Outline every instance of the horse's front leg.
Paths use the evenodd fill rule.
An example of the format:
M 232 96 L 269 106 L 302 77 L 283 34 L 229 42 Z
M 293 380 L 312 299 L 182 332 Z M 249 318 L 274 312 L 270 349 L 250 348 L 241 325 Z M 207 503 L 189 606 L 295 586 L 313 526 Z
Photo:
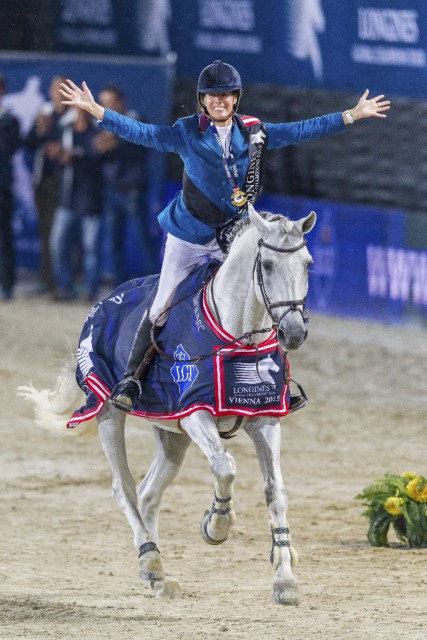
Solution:
M 116 409 L 110 405 L 106 405 L 98 416 L 99 435 L 103 449 L 111 468 L 112 474 L 112 486 L 113 494 L 120 508 L 125 515 L 133 531 L 134 537 L 134 544 L 139 553 L 140 563 L 140 576 L 154 587 L 155 581 L 164 581 L 165 573 L 158 548 L 144 524 L 138 511 L 137 504 L 136 484 L 128 466 L 125 443 L 124 428 L 126 414 Z
M 230 526 L 234 525 L 235 519 L 232 497 L 233 493 L 233 483 L 236 471 L 236 466 L 233 458 L 225 448 L 219 435 L 215 420 L 208 411 L 198 411 L 185 418 L 181 422 L 182 427 L 208 458 L 209 464 L 215 480 L 215 489 L 214 500 L 210 510 L 205 512 L 201 525 L 201 535 L 208 544 L 221 544 L 228 538 Z
M 270 514 L 272 539 L 272 549 L 270 559 L 275 575 L 272 596 L 273 602 L 277 604 L 298 604 L 299 600 L 297 583 L 291 568 L 297 564 L 297 554 L 290 543 L 290 535 L 286 515 L 288 503 L 280 465 L 281 429 L 280 422 L 277 418 L 263 417 L 249 419 L 244 428 L 254 443 L 258 460 L 264 481 L 266 502 Z

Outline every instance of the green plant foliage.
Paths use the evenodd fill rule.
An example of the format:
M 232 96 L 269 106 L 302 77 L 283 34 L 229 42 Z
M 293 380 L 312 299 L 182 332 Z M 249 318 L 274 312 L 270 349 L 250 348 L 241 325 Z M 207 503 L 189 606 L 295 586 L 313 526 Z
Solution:
M 388 546 L 388 533 L 391 525 L 399 540 L 410 547 L 416 547 L 427 546 L 427 478 L 410 472 L 399 475 L 388 473 L 382 478 L 375 481 L 355 497 L 363 503 L 366 508 L 363 514 L 369 519 L 368 534 L 368 540 L 374 546 Z

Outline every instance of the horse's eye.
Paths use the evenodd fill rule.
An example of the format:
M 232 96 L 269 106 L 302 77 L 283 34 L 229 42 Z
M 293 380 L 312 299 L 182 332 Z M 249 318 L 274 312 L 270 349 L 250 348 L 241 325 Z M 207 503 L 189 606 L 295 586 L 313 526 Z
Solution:
M 273 269 L 273 265 L 272 261 L 268 260 L 266 260 L 262 262 L 262 266 L 264 270 L 267 274 L 269 274 L 271 273 Z

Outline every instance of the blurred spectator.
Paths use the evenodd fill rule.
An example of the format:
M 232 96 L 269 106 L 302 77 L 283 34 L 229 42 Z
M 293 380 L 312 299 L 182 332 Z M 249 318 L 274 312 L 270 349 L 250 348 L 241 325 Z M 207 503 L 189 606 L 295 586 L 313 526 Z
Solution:
M 2 99 L 6 92 L 6 78 L 0 74 L 0 274 L 1 296 L 2 300 L 8 300 L 12 297 L 15 280 L 15 256 L 13 238 L 12 218 L 13 212 L 13 203 L 12 186 L 13 178 L 12 157 L 18 148 L 20 141 L 20 130 L 18 120 L 2 106 Z
M 50 236 L 54 212 L 58 203 L 59 181 L 59 174 L 57 161 L 61 148 L 61 143 L 58 137 L 58 127 L 67 109 L 61 102 L 62 98 L 59 92 L 60 83 L 66 80 L 61 76 L 55 76 L 51 82 L 49 90 L 50 101 L 45 104 L 37 115 L 34 123 L 25 140 L 25 147 L 35 151 L 33 170 L 34 197 L 38 216 L 38 225 L 40 244 L 40 267 L 39 274 L 40 282 L 39 293 L 47 291 L 54 292 L 54 279 L 51 266 L 50 253 Z
M 105 180 L 105 210 L 107 217 L 107 235 L 112 273 L 112 283 L 114 288 L 134 275 L 129 273 L 126 256 L 126 240 L 129 223 L 133 226 L 134 242 L 143 255 L 143 266 L 139 276 L 149 275 L 157 271 L 159 259 L 146 221 L 147 217 L 147 150 L 122 139 L 107 131 L 100 131 L 95 142 L 97 150 L 103 154 L 104 158 L 103 168 Z M 116 85 L 106 85 L 99 94 L 99 101 L 104 107 L 135 118 L 137 114 L 127 112 L 123 93 Z
M 67 113 L 66 122 L 62 121 L 61 138 L 61 149 L 58 159 L 60 170 L 60 188 L 58 206 L 55 211 L 50 241 L 52 264 L 56 284 L 54 298 L 61 301 L 71 300 L 78 296 L 77 278 L 80 262 L 75 259 L 77 247 L 79 256 L 83 252 L 83 298 L 91 303 L 95 300 L 100 282 L 101 270 L 101 246 L 100 237 L 103 189 L 102 160 L 94 145 L 94 138 L 98 135 L 98 130 L 89 114 L 81 110 L 72 109 Z

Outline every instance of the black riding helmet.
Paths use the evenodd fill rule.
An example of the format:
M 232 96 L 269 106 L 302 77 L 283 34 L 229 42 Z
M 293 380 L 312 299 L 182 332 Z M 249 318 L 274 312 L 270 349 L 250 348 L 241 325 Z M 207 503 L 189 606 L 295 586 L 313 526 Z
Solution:
M 219 60 L 215 60 L 214 62 L 203 69 L 199 77 L 197 87 L 198 104 L 205 110 L 205 108 L 201 100 L 201 94 L 213 93 L 236 92 L 238 93 L 235 109 L 236 111 L 240 100 L 242 92 L 242 84 L 240 76 L 236 69 L 232 66 Z

